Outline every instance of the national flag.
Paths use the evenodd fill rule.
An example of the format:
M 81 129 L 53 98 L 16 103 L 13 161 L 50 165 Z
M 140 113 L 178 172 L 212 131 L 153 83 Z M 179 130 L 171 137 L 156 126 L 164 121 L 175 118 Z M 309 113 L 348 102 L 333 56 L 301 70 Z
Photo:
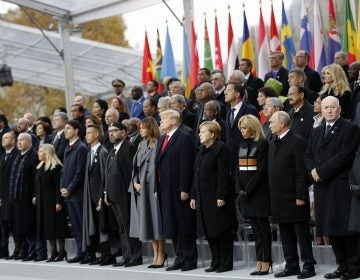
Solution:
M 263 18 L 261 6 L 260 9 L 259 30 L 259 34 L 258 47 L 259 45 L 258 54 L 258 76 L 262 79 L 264 79 L 266 73 L 267 73 L 271 70 L 270 65 L 270 51 L 268 39 L 267 35 Z
M 230 12 L 229 11 L 228 22 L 228 55 L 227 68 L 227 72 L 226 74 L 228 78 L 229 78 L 231 74 L 235 69 L 236 63 L 237 58 L 238 60 L 238 51 L 237 53 L 238 48 L 233 34 L 233 30 L 232 25 Z
M 172 46 L 169 33 L 168 26 L 167 28 L 164 54 L 162 62 L 161 77 L 162 79 L 166 77 L 167 76 L 173 77 L 177 77 L 175 63 Z
M 156 80 L 160 83 L 162 82 L 161 75 L 162 63 L 163 57 L 161 45 L 159 33 L 159 31 L 157 28 L 157 41 L 156 58 L 156 72 L 155 70 L 156 76 Z
M 244 19 L 243 30 L 242 52 L 242 53 L 241 57 L 244 58 L 250 59 L 253 65 L 252 70 L 252 74 L 256 76 L 256 70 L 255 57 L 253 49 L 252 39 L 248 28 L 247 20 L 245 11 L 244 9 L 243 15 Z
M 344 51 L 348 53 L 348 64 L 350 64 L 356 61 L 356 35 L 354 23 L 352 14 L 349 0 L 344 0 L 346 1 L 345 14 L 345 21 L 344 26 L 343 39 L 342 46 Z
M 192 34 L 191 41 L 191 57 L 190 55 L 191 60 L 190 75 L 190 80 L 191 86 L 193 89 L 198 82 L 198 81 L 199 59 L 198 54 L 196 43 L 197 38 L 196 35 L 194 26 L 194 22 L 192 20 L 191 27 Z
M 154 69 L 154 67 L 151 55 L 148 40 L 147 33 L 145 30 L 145 38 L 143 54 L 142 74 L 142 82 L 145 86 L 150 80 L 153 80 L 155 76 Z
M 284 3 L 282 0 L 282 18 L 281 39 L 281 50 L 284 54 L 283 66 L 289 69 L 290 70 L 294 68 L 293 57 L 295 56 L 296 52 L 295 46 L 293 41 L 292 32 L 289 24 L 288 23 L 287 17 L 285 11 Z
M 310 58 L 309 65 L 314 68 L 314 62 L 312 54 L 312 35 L 310 29 L 309 19 L 307 14 L 307 10 L 305 4 L 305 0 L 302 0 L 301 11 L 300 35 L 300 50 L 302 50 L 306 51 L 310 54 Z
M 185 95 L 185 96 L 187 99 L 190 95 L 191 88 L 190 77 L 190 55 L 188 42 L 188 38 L 185 30 L 185 26 L 183 26 L 183 57 L 182 70 L 181 79 L 182 83 L 186 86 Z
M 205 22 L 204 39 L 204 67 L 210 70 L 211 72 L 213 69 L 213 63 L 212 58 L 211 49 L 208 32 L 206 20 L 205 18 Z
M 320 12 L 319 0 L 315 0 L 314 3 L 314 56 L 314 66 L 315 70 L 319 73 L 321 73 L 323 67 L 326 66 L 326 59 L 324 41 L 322 29 L 322 24 Z
M 215 68 L 223 70 L 223 64 L 221 50 L 219 35 L 217 19 L 217 17 L 215 14 Z
M 334 10 L 333 0 L 328 1 L 329 5 L 329 9 L 328 30 L 328 64 L 333 64 L 334 60 L 335 53 L 341 50 L 341 42 L 338 27 L 337 29 L 336 23 L 335 8 Z
M 276 23 L 273 9 L 273 5 L 271 3 L 271 13 L 270 32 L 270 51 L 273 52 L 277 51 L 281 51 L 281 41 L 280 43 L 278 32 Z
M 357 48 L 357 52 L 356 56 L 359 61 L 360 57 L 360 6 L 358 9 L 357 26 L 357 40 L 356 44 Z

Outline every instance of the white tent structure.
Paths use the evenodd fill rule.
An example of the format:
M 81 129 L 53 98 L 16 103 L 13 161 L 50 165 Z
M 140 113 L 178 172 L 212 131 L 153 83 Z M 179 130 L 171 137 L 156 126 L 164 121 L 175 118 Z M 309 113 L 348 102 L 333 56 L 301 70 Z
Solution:
M 6 52 L 6 63 L 14 69 L 14 79 L 18 80 L 65 89 L 67 109 L 70 113 L 70 106 L 74 98 L 74 91 L 97 94 L 103 94 L 113 78 L 128 79 L 129 83 L 140 82 L 141 72 L 141 54 L 124 48 L 120 48 L 76 38 L 70 38 L 70 23 L 77 24 L 101 18 L 122 14 L 164 2 L 165 0 L 56 0 L 4 0 L 10 3 L 16 4 L 22 7 L 34 9 L 54 16 L 59 21 L 59 34 L 46 33 L 48 37 L 55 41 L 55 45 L 62 51 L 62 59 L 43 37 L 41 39 L 41 34 L 33 29 L 0 22 L 0 52 Z M 192 0 L 183 0 L 185 15 L 192 9 Z

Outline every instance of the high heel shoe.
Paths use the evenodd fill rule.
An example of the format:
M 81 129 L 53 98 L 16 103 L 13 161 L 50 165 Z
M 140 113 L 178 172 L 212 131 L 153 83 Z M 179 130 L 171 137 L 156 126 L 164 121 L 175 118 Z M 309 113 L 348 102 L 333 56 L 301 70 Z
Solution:
M 266 265 L 267 264 L 269 265 L 267 269 L 268 270 L 260 270 L 257 274 L 258 276 L 267 275 L 269 274 L 269 270 L 271 270 L 271 273 L 273 273 L 272 262 L 272 261 L 270 262 L 265 262 L 261 263 L 264 265 L 264 264 Z
M 166 253 L 165 253 L 163 261 L 161 265 L 152 265 L 152 268 L 163 268 L 164 266 L 165 260 L 166 262 L 166 266 L 168 266 L 168 257 Z
M 256 270 L 250 273 L 251 277 L 252 276 L 258 275 L 258 274 L 261 270 L 262 263 L 261 261 L 257 261 L 256 266 Z
M 58 256 L 59 254 L 59 252 L 55 251 L 57 252 L 52 253 L 50 257 L 50 258 L 47 259 L 46 262 L 54 262 Z
M 54 261 L 57 262 L 63 261 L 64 259 L 67 260 L 67 252 L 65 251 L 63 251 L 59 253 L 57 257 Z

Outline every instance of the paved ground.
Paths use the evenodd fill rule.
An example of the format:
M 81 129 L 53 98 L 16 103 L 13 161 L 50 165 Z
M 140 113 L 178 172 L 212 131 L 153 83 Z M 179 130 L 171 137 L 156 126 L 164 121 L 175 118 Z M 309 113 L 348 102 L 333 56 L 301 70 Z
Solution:
M 212 273 L 205 273 L 203 267 L 187 272 L 167 272 L 163 269 L 155 270 L 147 269 L 148 264 L 143 265 L 131 268 L 118 268 L 106 266 L 105 267 L 73 264 L 68 264 L 65 262 L 48 264 L 44 262 L 39 263 L 29 262 L 24 263 L 20 261 L 10 261 L 0 260 L 0 279 L 3 280 L 77 280 L 129 280 L 191 280 L 197 279 L 201 280 L 228 279 L 250 279 L 254 280 L 265 279 L 270 279 L 274 280 L 273 273 L 266 276 L 257 277 L 249 276 L 249 274 L 253 269 L 247 266 L 237 263 L 233 271 L 220 274 Z M 324 279 L 323 275 L 327 272 L 335 270 L 335 266 L 317 266 L 318 275 L 310 279 L 317 280 Z M 296 276 L 283 279 L 288 279 L 295 280 Z M 279 266 L 274 266 L 275 271 L 279 270 Z

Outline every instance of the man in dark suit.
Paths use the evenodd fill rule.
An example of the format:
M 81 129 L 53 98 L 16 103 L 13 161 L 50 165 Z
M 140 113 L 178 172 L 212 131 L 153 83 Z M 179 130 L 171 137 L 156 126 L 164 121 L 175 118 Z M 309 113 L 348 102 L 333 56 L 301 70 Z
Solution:
M 280 95 L 283 96 L 287 96 L 288 91 L 289 87 L 288 80 L 288 69 L 282 66 L 282 62 L 284 58 L 284 54 L 282 52 L 276 51 L 278 52 L 273 52 L 270 56 L 270 61 L 271 71 L 266 74 L 264 79 L 265 83 L 268 79 L 272 78 L 277 80 L 283 84 L 283 87 Z
M 245 76 L 246 81 L 245 84 L 245 88 L 247 89 L 248 97 L 248 102 L 254 106 L 258 109 L 259 109 L 257 100 L 258 90 L 264 86 L 264 84 L 263 80 L 253 75 L 252 74 L 252 69 L 253 65 L 251 60 L 246 58 L 242 58 L 240 61 L 239 68 L 243 73 Z
M 297 50 L 295 64 L 297 68 L 303 70 L 306 76 L 307 83 L 307 87 L 312 91 L 316 93 L 320 92 L 321 89 L 323 85 L 320 77 L 319 73 L 309 66 L 310 56 L 308 52 L 303 50 L 299 50 L 298 52 Z
M 82 261 L 84 254 L 82 250 L 83 203 L 84 174 L 85 170 L 87 154 L 87 146 L 80 140 L 79 135 L 81 128 L 81 124 L 75 120 L 71 120 L 66 123 L 64 132 L 66 138 L 69 142 L 69 144 L 65 149 L 64 153 L 63 166 L 61 174 L 60 187 L 61 194 L 64 199 L 66 210 L 72 225 L 72 233 L 75 239 L 77 248 L 77 252 L 76 256 L 68 261 L 70 263 L 74 263 Z
M 243 140 L 242 135 L 238 127 L 238 122 L 240 118 L 244 115 L 251 114 L 259 118 L 258 112 L 255 107 L 249 104 L 244 103 L 243 99 L 245 95 L 245 88 L 240 84 L 231 82 L 227 84 L 225 92 L 225 100 L 230 106 L 227 113 L 226 120 L 226 144 L 229 146 L 230 150 L 231 165 L 230 168 L 232 176 L 233 177 L 235 173 L 235 169 L 237 165 L 239 146 L 241 141 Z
M 340 65 L 343 69 L 348 79 L 349 79 L 349 75 L 348 70 L 349 70 L 348 59 L 348 53 L 344 51 L 339 51 L 335 53 L 334 58 L 334 63 Z
M 307 80 L 306 75 L 304 71 L 300 69 L 293 69 L 289 71 L 288 78 L 289 86 L 296 86 L 303 87 L 304 89 L 304 93 L 307 99 L 310 104 L 314 104 L 318 96 L 318 94 L 307 87 Z
M 196 99 L 199 105 L 196 114 L 195 128 L 194 129 L 195 135 L 198 135 L 199 131 L 199 126 L 204 119 L 203 112 L 204 114 L 204 104 L 210 100 L 214 100 L 215 91 L 214 87 L 211 83 L 207 82 L 203 82 L 197 89 L 198 93 L 197 94 Z
M 179 94 L 176 94 L 171 96 L 170 105 L 171 109 L 179 110 L 177 111 L 181 112 L 181 115 L 182 123 L 192 129 L 194 129 L 195 121 L 195 114 L 186 108 L 186 100 L 184 96 Z
M 176 257 L 173 265 L 167 268 L 167 271 L 181 269 L 183 272 L 197 268 L 197 261 L 195 213 L 190 207 L 190 195 L 194 158 L 194 145 L 191 137 L 179 129 L 180 123 L 180 112 L 170 109 L 160 113 L 161 120 L 160 127 L 166 134 L 161 137 L 158 142 L 156 154 L 156 168 L 158 176 L 156 182 L 156 193 L 159 201 L 160 225 L 160 233 L 172 238 Z
M 339 266 L 335 272 L 325 274 L 325 278 L 329 279 L 340 278 L 352 279 L 353 277 L 351 270 L 351 259 L 356 255 L 356 240 L 353 235 L 348 229 L 350 208 L 352 194 L 349 187 L 348 176 L 359 144 L 360 134 L 359 129 L 353 124 L 340 117 L 341 108 L 339 105 L 339 101 L 336 97 L 328 96 L 321 102 L 322 115 L 326 122 L 313 130 L 310 136 L 307 150 L 305 156 L 305 163 L 314 183 L 315 213 L 316 211 L 316 232 L 318 236 L 329 236 L 330 242 L 336 258 L 336 261 Z
M 8 124 L 8 121 L 5 115 L 4 114 L 0 114 L 0 140 L 1 140 L 3 135 L 11 130 Z M 5 151 L 4 149 L 1 145 L 0 150 L 0 157 Z
M 223 115 L 225 119 L 226 113 L 226 109 L 225 96 L 224 92 L 226 87 L 226 79 L 222 71 L 217 69 L 211 72 L 211 81 L 214 87 L 215 91 L 215 100 L 216 100 L 224 107 L 224 111 Z
M 65 127 L 65 125 L 68 120 L 67 114 L 62 112 L 59 112 L 54 114 L 52 123 L 54 131 L 52 135 L 51 136 L 51 144 L 54 146 L 56 154 L 61 161 L 62 162 L 63 162 L 64 154 L 65 149 L 69 142 L 65 137 L 64 131 Z
M 301 136 L 307 143 L 310 133 L 313 128 L 314 118 L 313 120 L 314 112 L 313 107 L 308 102 L 306 98 L 305 92 L 305 88 L 296 86 L 291 86 L 289 90 L 288 96 L 289 104 L 293 107 L 288 111 L 291 121 L 291 128 L 293 132 Z
M 140 130 L 139 132 L 140 126 L 140 119 L 136 118 L 129 118 L 131 119 L 126 119 L 121 122 L 127 127 L 127 137 L 130 142 L 134 145 L 136 150 L 137 150 L 139 144 L 143 139 L 140 134 Z
M 32 147 L 33 147 L 35 151 L 37 151 L 39 144 L 39 140 L 37 136 L 31 131 L 33 130 L 29 130 L 30 124 L 28 120 L 24 118 L 20 118 L 17 122 L 16 126 L 16 130 L 15 130 L 17 134 L 18 135 L 22 133 L 28 133 L 31 137 L 32 141 Z
M 15 158 L 19 152 L 16 146 L 16 140 L 14 132 L 7 132 L 2 135 L 2 146 L 4 150 L 4 154 L 0 155 L 0 202 L 0 228 L 1 226 L 0 258 L 6 258 L 11 259 L 15 257 L 19 254 L 19 244 L 15 241 L 15 249 L 13 255 L 9 257 L 9 241 L 10 223 L 11 211 L 9 203 L 9 191 L 11 168 L 12 164 Z
M 272 218 L 273 222 L 279 223 L 282 244 L 284 255 L 286 262 L 285 269 L 275 274 L 275 278 L 297 275 L 297 279 L 303 279 L 315 276 L 315 261 L 313 257 L 309 223 L 310 212 L 308 188 L 309 182 L 303 157 L 306 149 L 306 143 L 303 138 L 293 132 L 290 128 L 290 116 L 285 112 L 280 111 L 273 114 L 270 120 L 270 128 L 273 134 L 278 138 L 270 143 L 269 154 L 269 181 L 271 198 Z M 297 242 L 299 243 L 302 261 L 304 262 L 303 269 L 300 273 L 299 263 L 299 259 L 297 251 Z
M 105 174 L 104 200 L 107 205 L 110 205 L 118 226 L 118 231 L 120 236 L 123 259 L 118 263 L 112 265 L 115 266 L 121 266 L 130 267 L 142 264 L 142 244 L 138 238 L 133 238 L 129 236 L 130 222 L 130 194 L 128 190 L 130 183 L 132 172 L 133 155 L 134 156 L 137 148 L 127 139 L 127 128 L 124 124 L 117 122 L 110 124 L 108 132 L 110 140 L 114 144 L 114 148 L 110 151 L 106 161 Z
M 100 264 L 104 262 L 106 258 L 109 258 L 110 250 L 101 250 L 102 255 L 101 258 L 97 259 L 95 254 L 100 248 L 100 236 L 101 235 L 99 219 L 100 219 L 100 211 L 103 209 L 102 200 L 105 178 L 105 167 L 108 151 L 101 145 L 100 140 L 102 135 L 101 128 L 97 125 L 91 125 L 87 127 L 86 134 L 86 138 L 87 144 L 91 147 L 88 153 L 84 180 L 83 219 L 83 243 L 82 248 L 85 253 L 86 250 L 86 257 L 79 263 L 82 264 L 88 263 L 93 264 Z M 103 249 L 107 249 L 107 246 L 103 241 L 102 246 Z M 112 263 L 115 263 L 115 257 L 112 258 Z M 111 264 L 108 259 L 108 264 Z

